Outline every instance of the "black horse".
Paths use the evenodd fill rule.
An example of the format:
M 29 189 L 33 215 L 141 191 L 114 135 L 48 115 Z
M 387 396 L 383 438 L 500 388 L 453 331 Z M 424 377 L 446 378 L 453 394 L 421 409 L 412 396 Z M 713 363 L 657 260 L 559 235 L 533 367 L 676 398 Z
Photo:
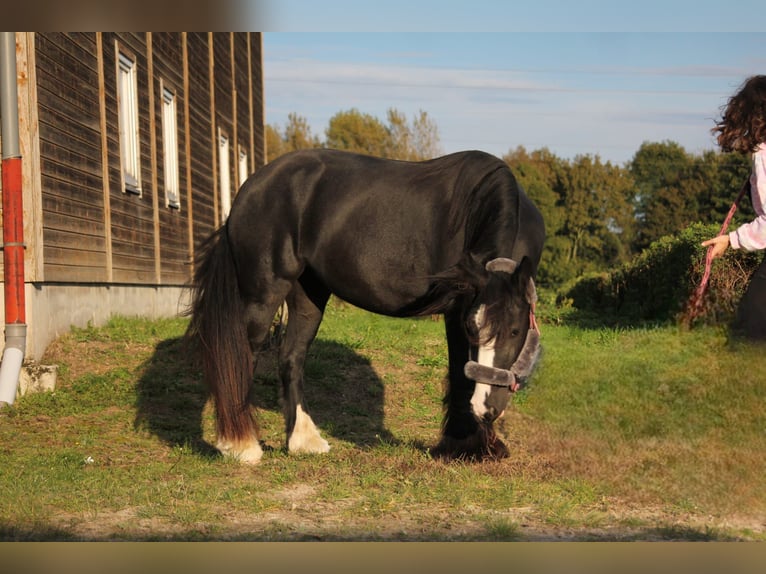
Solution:
M 430 452 L 438 458 L 500 458 L 509 452 L 493 431 L 494 420 L 503 413 L 511 395 L 531 372 L 539 346 L 533 311 L 536 298 L 534 278 L 545 238 L 544 222 L 538 210 L 520 188 L 505 162 L 479 151 L 460 152 L 424 162 L 395 161 L 331 150 L 306 150 L 284 155 L 256 172 L 240 188 L 227 221 L 200 249 L 195 273 L 187 336 L 199 346 L 205 378 L 215 401 L 219 450 L 223 453 L 254 464 L 263 455 L 248 398 L 253 378 L 254 358 L 268 334 L 277 309 L 286 300 L 289 319 L 279 355 L 288 451 L 325 452 L 330 449 L 308 414 L 303 393 L 304 362 L 331 293 L 370 312 L 400 317 L 444 313 L 449 357 L 449 380 L 441 442 Z

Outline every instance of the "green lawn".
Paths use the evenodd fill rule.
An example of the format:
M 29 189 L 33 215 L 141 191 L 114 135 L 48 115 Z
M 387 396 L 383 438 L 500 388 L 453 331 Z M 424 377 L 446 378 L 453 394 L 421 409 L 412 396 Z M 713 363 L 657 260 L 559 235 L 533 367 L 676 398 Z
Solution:
M 251 468 L 219 457 L 215 451 L 211 403 L 180 341 L 186 320 L 149 321 L 116 317 L 104 328 L 76 329 L 52 345 L 44 361 L 59 364 L 59 384 L 53 393 L 25 396 L 0 414 L 0 478 L 6 495 L 0 499 L 0 538 L 7 540 L 414 540 L 766 540 L 766 362 L 762 348 L 728 341 L 723 331 L 712 329 L 578 327 L 566 320 L 542 323 L 543 355 L 529 387 L 515 396 L 499 427 L 512 448 L 511 458 L 498 462 L 445 464 L 431 460 L 425 451 L 438 440 L 446 350 L 441 319 L 388 319 L 332 300 L 308 362 L 306 388 L 309 410 L 333 448 L 326 456 L 289 456 L 283 452 L 283 428 L 273 352 L 260 359 L 253 394 L 267 451 L 260 465 Z

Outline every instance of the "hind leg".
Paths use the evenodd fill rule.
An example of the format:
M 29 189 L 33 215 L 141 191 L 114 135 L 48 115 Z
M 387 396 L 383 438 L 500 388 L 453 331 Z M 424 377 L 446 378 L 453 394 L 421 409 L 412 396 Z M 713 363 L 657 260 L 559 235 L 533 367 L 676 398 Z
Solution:
M 216 446 L 222 454 L 248 464 L 257 464 L 264 454 L 258 437 L 257 426 L 252 416 L 249 395 L 252 384 L 252 370 L 249 374 L 249 384 L 239 389 L 239 395 L 233 403 L 236 407 L 234 411 L 223 416 L 219 415 L 219 420 L 234 421 L 235 425 L 219 426 Z M 280 281 L 262 292 L 258 299 L 245 297 L 244 318 L 250 353 L 256 358 L 267 336 L 277 310 L 290 286 L 288 281 Z M 220 405 L 223 401 L 217 401 Z
M 329 444 L 321 436 L 309 414 L 306 406 L 303 388 L 304 367 L 308 348 L 316 336 L 330 292 L 307 270 L 295 284 L 287 299 L 289 316 L 285 338 L 280 348 L 280 376 L 283 387 L 284 413 L 286 425 L 287 448 L 289 452 L 323 453 L 329 451 Z

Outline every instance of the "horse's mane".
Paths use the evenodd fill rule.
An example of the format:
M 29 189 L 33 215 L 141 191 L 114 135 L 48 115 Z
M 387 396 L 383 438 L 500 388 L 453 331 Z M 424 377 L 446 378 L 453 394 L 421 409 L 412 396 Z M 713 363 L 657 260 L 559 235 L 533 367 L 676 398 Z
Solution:
M 498 189 L 498 187 L 507 187 L 512 181 L 502 181 L 504 176 L 513 179 L 510 169 L 505 162 L 494 156 L 480 151 L 458 152 L 440 159 L 453 163 L 458 174 L 451 189 L 448 218 L 449 224 L 448 228 L 451 233 L 466 232 L 465 248 L 469 249 L 475 245 L 477 234 L 481 235 L 481 230 L 491 224 L 492 212 L 489 204 L 497 202 L 501 195 L 509 196 L 505 189 Z M 501 191 L 500 194 L 492 192 Z M 495 213 L 494 218 L 499 214 Z
M 456 264 L 431 277 L 431 288 L 426 298 L 431 302 L 423 308 L 422 315 L 442 313 L 453 305 L 456 299 L 463 297 L 473 299 L 478 292 L 486 287 L 488 276 L 484 268 L 487 261 L 498 256 L 510 256 L 519 230 L 519 189 L 509 167 L 501 160 L 483 152 L 472 151 L 446 156 L 452 160 L 459 160 L 462 165 L 453 187 L 448 218 L 450 234 L 464 234 L 463 255 Z M 496 319 L 491 321 L 495 326 L 503 323 L 497 315 L 503 311 L 495 308 L 490 315 Z
M 528 299 L 528 282 L 531 275 L 532 265 L 531 260 L 525 257 L 514 274 L 499 273 L 494 275 L 495 280 L 489 281 L 483 291 L 482 300 L 485 304 L 484 317 L 481 333 L 481 341 L 475 336 L 473 343 L 485 342 L 493 340 L 506 340 L 513 335 L 512 330 L 519 325 L 508 319 L 519 312 L 517 306 L 523 302 L 532 303 Z M 525 313 L 520 317 L 525 318 L 529 315 Z

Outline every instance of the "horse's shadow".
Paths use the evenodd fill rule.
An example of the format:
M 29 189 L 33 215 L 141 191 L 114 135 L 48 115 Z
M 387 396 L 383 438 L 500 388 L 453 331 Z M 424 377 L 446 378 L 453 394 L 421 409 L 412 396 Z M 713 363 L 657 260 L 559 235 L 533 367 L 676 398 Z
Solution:
M 337 342 L 318 339 L 313 342 L 306 364 L 305 393 L 311 416 L 324 435 L 365 447 L 381 443 L 394 444 L 399 443 L 384 426 L 384 384 L 367 359 L 348 347 Z M 219 456 L 218 450 L 205 439 L 203 413 L 210 396 L 199 370 L 190 359 L 182 337 L 162 340 L 144 365 L 137 386 L 135 428 L 147 431 L 169 445 L 187 447 L 204 456 Z M 276 348 L 270 348 L 260 353 L 250 400 L 257 409 L 281 413 L 280 384 L 277 377 Z M 284 424 L 281 415 L 277 424 L 282 434 L 278 444 L 265 448 L 284 448 Z M 273 436 L 276 429 L 261 429 Z M 255 416 L 263 428 L 263 417 Z

